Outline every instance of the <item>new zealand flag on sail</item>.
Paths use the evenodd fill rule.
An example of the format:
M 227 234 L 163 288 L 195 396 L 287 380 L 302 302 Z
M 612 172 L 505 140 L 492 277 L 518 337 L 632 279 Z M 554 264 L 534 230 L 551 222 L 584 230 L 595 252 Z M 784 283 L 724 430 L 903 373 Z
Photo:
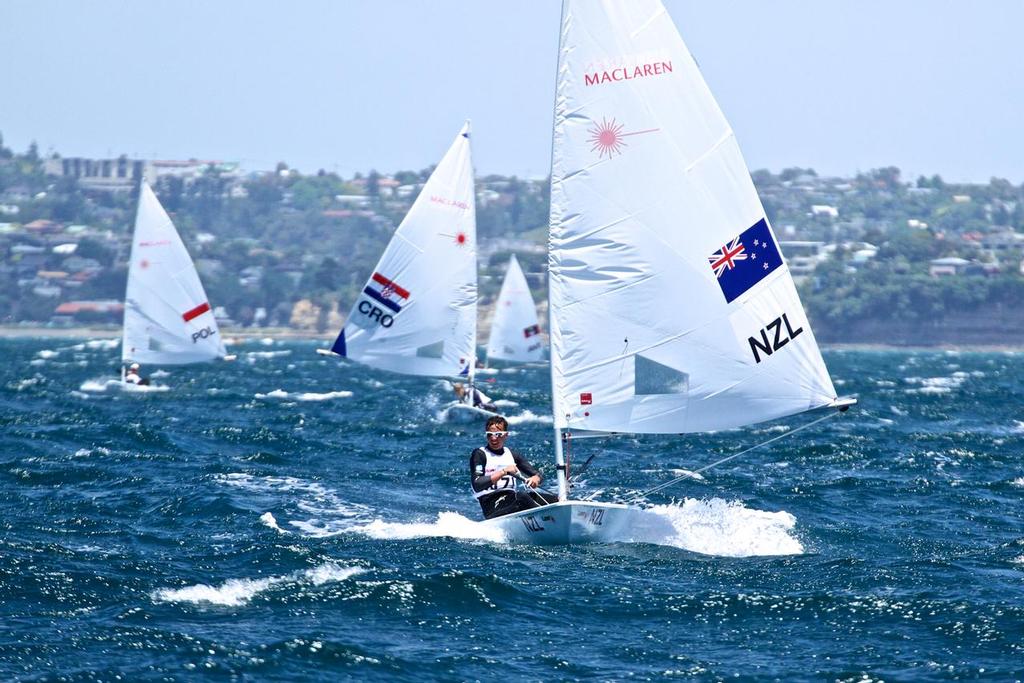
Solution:
M 708 260 L 728 304 L 746 292 L 776 269 L 782 265 L 782 259 L 766 220 L 762 219 L 708 257 Z

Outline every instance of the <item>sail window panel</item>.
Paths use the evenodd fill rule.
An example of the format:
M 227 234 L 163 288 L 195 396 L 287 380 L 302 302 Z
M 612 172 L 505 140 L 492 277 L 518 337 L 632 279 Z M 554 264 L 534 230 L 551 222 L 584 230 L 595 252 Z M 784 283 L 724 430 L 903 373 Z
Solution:
M 689 374 L 650 359 L 636 353 L 634 357 L 634 394 L 639 396 L 646 395 L 666 395 L 670 394 L 685 395 L 689 393 Z
M 444 348 L 444 341 L 442 340 L 437 342 L 419 347 L 416 350 L 416 356 L 423 358 L 432 358 L 439 359 L 443 358 Z

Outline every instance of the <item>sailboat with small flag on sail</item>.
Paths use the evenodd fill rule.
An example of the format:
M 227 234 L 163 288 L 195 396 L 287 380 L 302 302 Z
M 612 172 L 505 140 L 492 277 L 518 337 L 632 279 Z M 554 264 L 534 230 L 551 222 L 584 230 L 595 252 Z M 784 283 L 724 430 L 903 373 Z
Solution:
M 632 504 L 570 500 L 564 446 L 583 436 L 612 433 L 677 434 L 731 429 L 820 408 L 847 409 L 856 400 L 837 396 L 793 282 L 730 127 L 660 0 L 563 0 L 554 118 L 549 245 L 549 299 L 552 395 L 559 502 L 483 522 L 501 527 L 512 540 L 537 544 L 597 541 L 628 541 L 650 513 Z
M 467 120 L 392 237 L 353 307 L 329 352 L 378 369 L 411 375 L 442 377 L 465 377 L 472 385 L 476 363 L 477 263 L 475 204 L 469 124 Z M 472 406 L 459 406 L 473 412 Z
M 172 221 L 147 182 L 143 179 L 141 183 L 127 278 L 122 344 L 122 382 L 126 365 L 130 363 L 172 365 L 205 362 L 220 358 L 233 359 L 226 352 L 217 322 L 193 262 Z
M 523 271 L 516 256 L 511 254 L 507 270 L 495 306 L 486 352 L 486 357 L 488 364 L 492 359 L 514 363 L 528 363 L 540 361 L 543 357 L 543 344 L 541 340 L 540 327 L 535 304 Z

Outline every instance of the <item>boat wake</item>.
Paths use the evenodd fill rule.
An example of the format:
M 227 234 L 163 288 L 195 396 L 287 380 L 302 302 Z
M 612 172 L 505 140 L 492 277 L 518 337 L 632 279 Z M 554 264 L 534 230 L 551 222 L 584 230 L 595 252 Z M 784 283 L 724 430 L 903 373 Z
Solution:
M 676 504 L 655 506 L 644 510 L 645 523 L 631 530 L 631 540 L 675 547 L 707 555 L 727 557 L 742 557 L 796 555 L 804 552 L 803 545 L 794 534 L 795 517 L 785 511 L 771 512 L 750 509 L 735 501 L 731 502 L 720 499 L 700 500 L 688 498 Z
M 128 393 L 141 393 L 139 394 L 165 392 L 170 390 L 170 386 L 157 384 L 147 385 L 139 385 L 124 383 L 117 379 L 94 379 L 87 380 L 80 385 L 79 391 L 87 393 L 108 393 L 114 391 L 122 391 Z
M 408 540 L 412 539 L 445 537 L 463 540 L 475 540 L 499 543 L 506 541 L 505 534 L 500 530 L 469 519 L 455 512 L 440 512 L 434 521 L 414 522 L 388 522 L 376 520 L 366 524 L 356 525 L 349 529 L 349 533 L 358 533 L 374 539 Z
M 461 540 L 501 543 L 507 541 L 504 532 L 499 529 L 469 519 L 455 512 L 440 512 L 434 521 L 404 522 L 385 521 L 378 518 L 370 521 L 349 519 L 333 520 L 326 522 L 318 520 L 304 521 L 298 520 L 289 522 L 301 535 L 317 538 L 354 534 L 377 540 L 410 540 L 424 538 L 449 538 Z M 267 513 L 260 518 L 266 525 L 283 533 L 288 533 L 280 527 L 273 515 Z

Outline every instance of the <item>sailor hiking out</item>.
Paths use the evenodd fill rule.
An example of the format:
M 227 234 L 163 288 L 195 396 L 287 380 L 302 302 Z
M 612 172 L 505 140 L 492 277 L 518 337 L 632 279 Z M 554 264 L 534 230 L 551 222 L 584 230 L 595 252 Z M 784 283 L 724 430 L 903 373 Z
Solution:
M 504 445 L 509 435 L 507 420 L 500 416 L 491 416 L 486 423 L 486 445 L 473 451 L 470 458 L 470 469 L 472 490 L 482 509 L 485 518 L 489 519 L 519 511 L 536 507 L 557 501 L 557 496 L 536 491 L 542 480 L 540 473 L 519 453 Z M 526 490 L 517 490 L 516 479 L 525 477 Z

